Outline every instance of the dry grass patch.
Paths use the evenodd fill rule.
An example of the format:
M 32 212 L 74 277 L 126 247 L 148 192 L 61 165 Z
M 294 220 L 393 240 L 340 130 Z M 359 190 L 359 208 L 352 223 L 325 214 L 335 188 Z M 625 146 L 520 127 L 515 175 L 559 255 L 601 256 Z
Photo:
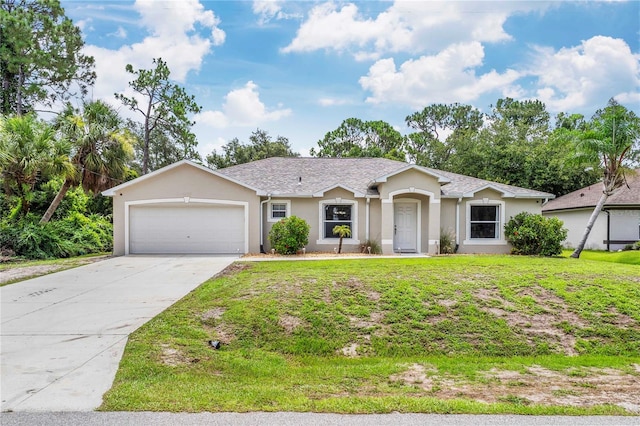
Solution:
M 569 369 L 562 371 L 556 371 L 538 366 L 526 367 L 524 372 L 508 370 L 493 369 L 479 373 L 484 380 L 471 380 L 462 376 L 441 373 L 433 366 L 414 363 L 401 373 L 390 376 L 390 381 L 402 383 L 442 399 L 456 399 L 463 398 L 485 403 L 495 403 L 503 401 L 515 401 L 524 404 L 554 405 L 576 407 L 587 407 L 606 404 L 619 406 L 633 412 L 640 414 L 640 370 L 628 372 L 610 368 L 593 368 Z

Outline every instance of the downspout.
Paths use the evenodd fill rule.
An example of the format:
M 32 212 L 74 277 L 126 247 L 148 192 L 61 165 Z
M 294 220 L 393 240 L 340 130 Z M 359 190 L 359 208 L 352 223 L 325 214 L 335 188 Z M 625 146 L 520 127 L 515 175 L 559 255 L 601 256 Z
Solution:
M 271 199 L 271 195 L 267 194 L 268 198 L 260 203 L 260 252 L 262 253 L 266 253 L 264 249 L 264 234 L 263 229 L 264 227 L 263 222 L 263 218 L 264 204 L 269 202 Z
M 460 223 L 460 204 L 462 200 L 462 198 L 458 198 L 456 205 L 456 219 L 455 244 L 454 253 L 457 253 L 459 247 Z
M 366 213 L 365 234 L 365 240 L 368 241 L 370 240 L 370 199 L 371 198 L 367 197 L 366 202 Z
M 604 210 L 604 211 L 607 215 L 607 251 L 610 252 L 610 211 L 608 210 Z

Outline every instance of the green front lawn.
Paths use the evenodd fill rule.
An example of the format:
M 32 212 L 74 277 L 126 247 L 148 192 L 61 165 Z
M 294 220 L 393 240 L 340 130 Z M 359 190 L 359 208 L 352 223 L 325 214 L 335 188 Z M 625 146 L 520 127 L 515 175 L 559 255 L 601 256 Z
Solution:
M 393 412 L 563 414 L 628 414 L 640 405 L 640 275 L 636 266 L 561 258 L 551 259 L 503 256 L 454 256 L 433 258 L 361 259 L 332 261 L 235 263 L 225 275 L 207 282 L 131 335 L 113 387 L 105 396 L 101 410 L 204 411 L 301 411 L 358 413 Z M 209 347 L 209 339 L 223 342 L 219 351 Z
M 636 265 L 640 265 L 640 250 L 632 250 L 616 252 L 598 251 L 585 250 L 581 254 L 580 259 L 600 261 L 618 263 Z M 563 256 L 569 257 L 574 250 L 563 250 Z

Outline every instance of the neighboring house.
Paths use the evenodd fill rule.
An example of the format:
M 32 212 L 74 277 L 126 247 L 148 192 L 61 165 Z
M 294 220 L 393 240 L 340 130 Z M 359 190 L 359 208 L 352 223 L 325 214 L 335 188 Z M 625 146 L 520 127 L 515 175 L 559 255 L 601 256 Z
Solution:
M 441 230 L 453 234 L 460 253 L 507 253 L 511 250 L 504 236 L 504 225 L 509 218 L 522 211 L 540 213 L 542 204 L 554 195 L 380 158 L 271 158 L 218 170 L 212 170 L 185 160 L 122 184 L 102 193 L 113 198 L 114 254 L 153 253 L 255 253 L 269 249 L 268 233 L 274 223 L 293 214 L 305 220 L 311 227 L 307 251 L 332 252 L 340 240 L 331 233 L 335 225 L 349 225 L 353 236 L 344 239 L 343 251 L 359 251 L 366 240 L 375 240 L 380 244 L 384 253 L 438 253 Z
M 626 245 L 640 240 L 640 169 L 626 174 L 628 186 L 624 185 L 608 198 L 593 227 L 585 245 L 585 249 L 605 250 L 620 250 Z M 600 182 L 549 201 L 543 208 L 543 215 L 556 217 L 564 222 L 564 227 L 568 229 L 568 234 L 565 246 L 571 248 L 576 247 L 582 237 L 588 221 L 603 191 L 602 183 Z

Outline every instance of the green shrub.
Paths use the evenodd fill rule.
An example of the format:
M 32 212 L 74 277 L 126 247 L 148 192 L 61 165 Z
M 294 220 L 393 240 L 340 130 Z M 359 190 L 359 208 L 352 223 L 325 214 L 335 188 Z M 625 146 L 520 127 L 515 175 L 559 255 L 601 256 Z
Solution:
M 512 254 L 533 255 L 552 256 L 561 254 L 562 248 L 561 243 L 567 238 L 567 231 L 563 226 L 563 222 L 556 218 L 546 218 L 541 215 L 522 212 L 517 215 L 510 220 L 505 227 L 505 233 L 507 240 L 513 245 Z
M 275 249 L 277 253 L 284 254 L 294 254 L 308 244 L 308 238 L 310 227 L 305 220 L 292 215 L 291 217 L 283 219 L 273 225 L 269 233 L 269 239 L 271 247 Z
M 371 240 L 366 240 L 361 246 L 361 252 L 367 254 L 369 253 L 369 248 L 370 250 L 370 254 L 382 254 L 382 249 L 380 245 L 377 240 L 373 240 L 369 239 Z
M 441 229 L 440 238 L 440 254 L 453 254 L 456 248 L 455 245 L 455 237 L 452 231 L 446 231 L 443 229 Z
M 99 215 L 92 215 L 88 217 L 76 212 L 61 220 L 56 220 L 43 224 L 39 224 L 40 215 L 30 214 L 18 220 L 3 219 L 0 223 L 0 249 L 28 259 L 62 258 L 100 252 L 111 251 L 112 247 L 112 226 L 109 220 Z

